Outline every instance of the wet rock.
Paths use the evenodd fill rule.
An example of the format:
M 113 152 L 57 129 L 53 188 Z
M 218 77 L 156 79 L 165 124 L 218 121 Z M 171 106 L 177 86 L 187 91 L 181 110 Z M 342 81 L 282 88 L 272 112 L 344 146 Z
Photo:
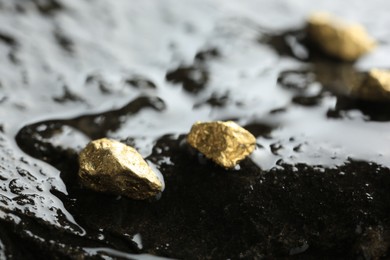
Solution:
M 209 48 L 211 49 L 202 50 L 204 51 L 199 51 L 195 56 L 195 60 L 201 62 L 203 62 L 213 58 L 217 58 L 221 56 L 221 55 L 220 51 L 216 48 Z
M 308 61 L 311 55 L 310 50 L 307 46 L 306 31 L 303 29 L 297 29 L 299 30 L 293 29 L 295 30 L 289 30 L 281 32 L 267 32 L 261 35 L 258 39 L 259 43 L 268 45 L 271 48 L 279 55 L 283 57 L 291 57 L 303 61 Z
M 315 81 L 315 77 L 313 73 L 311 71 L 299 70 L 288 70 L 280 73 L 277 80 L 278 84 L 282 87 L 286 89 L 293 90 L 299 92 L 305 91 L 308 87 L 309 85 Z
M 227 92 L 222 94 L 216 93 L 211 94 L 211 95 L 208 99 L 195 104 L 194 103 L 194 108 L 198 108 L 203 106 L 204 105 L 208 105 L 211 107 L 220 108 L 226 106 L 230 100 L 229 93 Z
M 358 249 L 364 257 L 366 259 L 381 259 L 387 255 L 390 248 L 390 234 L 384 230 L 381 226 L 377 227 L 369 227 L 363 235 L 358 243 Z
M 301 96 L 299 95 L 294 97 L 293 96 L 292 101 L 293 103 L 308 107 L 311 107 L 319 105 L 321 101 L 321 95 L 311 96 Z
M 358 24 L 349 24 L 330 15 L 325 13 L 316 13 L 311 16 L 308 21 L 308 27 L 307 27 L 309 39 L 323 51 L 327 55 L 346 61 L 353 61 L 372 50 L 375 46 L 375 41 L 370 37 L 362 26 Z
M 55 31 L 54 34 L 55 39 L 59 46 L 65 51 L 69 53 L 73 53 L 74 51 L 74 44 L 72 40 L 62 32 L 60 31 Z
M 33 2 L 36 6 L 36 7 L 42 15 L 52 15 L 61 10 L 64 8 L 61 2 L 60 2 L 56 0 L 34 0 Z
M 135 149 L 119 142 L 105 138 L 90 142 L 80 154 L 79 159 L 80 168 L 79 175 L 83 184 L 87 187 L 97 191 L 106 192 L 122 195 L 134 199 L 142 200 L 153 197 L 163 191 L 163 183 Z
M 151 80 L 144 78 L 140 76 L 135 76 L 131 78 L 125 80 L 125 83 L 135 88 L 136 89 L 141 89 L 145 90 L 150 89 L 155 89 L 157 88 L 156 84 L 151 81 Z
M 188 92 L 195 94 L 199 92 L 204 89 L 209 80 L 209 75 L 208 71 L 204 68 L 200 67 L 199 68 L 195 67 L 180 67 L 172 71 L 169 71 L 166 75 L 166 80 L 173 83 L 182 83 L 183 89 Z
M 222 122 L 221 120 L 216 122 L 198 122 L 193 125 L 190 132 L 187 137 L 187 140 L 189 144 L 219 165 L 226 168 L 232 168 L 241 160 L 251 153 L 255 150 L 256 141 L 255 137 L 249 132 L 232 121 Z
M 73 93 L 72 92 L 65 84 L 63 87 L 63 92 L 62 96 L 57 97 L 53 97 L 53 100 L 59 103 L 71 102 L 84 101 L 84 100 L 77 95 Z

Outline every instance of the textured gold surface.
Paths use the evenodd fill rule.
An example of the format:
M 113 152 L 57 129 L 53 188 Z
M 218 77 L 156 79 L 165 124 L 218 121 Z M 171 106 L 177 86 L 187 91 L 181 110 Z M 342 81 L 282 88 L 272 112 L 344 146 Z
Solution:
M 375 41 L 370 37 L 362 26 L 358 24 L 350 24 L 340 20 L 326 13 L 316 13 L 309 17 L 308 22 L 308 35 L 311 41 L 313 42 L 328 55 L 347 61 L 353 61 L 370 51 L 376 46 Z
M 155 196 L 163 190 L 163 184 L 138 152 L 133 148 L 114 140 L 103 138 L 89 143 L 81 152 L 79 156 L 79 162 L 80 166 L 79 175 L 82 181 L 85 186 L 97 191 L 106 192 L 126 196 L 130 198 L 142 200 Z
M 249 132 L 234 122 L 230 121 L 224 122 L 218 121 L 216 122 L 196 122 L 192 127 L 190 132 L 187 137 L 187 140 L 190 145 L 205 155 L 205 156 L 221 166 L 227 168 L 232 168 L 241 160 L 250 154 L 255 149 L 256 141 L 255 137 Z

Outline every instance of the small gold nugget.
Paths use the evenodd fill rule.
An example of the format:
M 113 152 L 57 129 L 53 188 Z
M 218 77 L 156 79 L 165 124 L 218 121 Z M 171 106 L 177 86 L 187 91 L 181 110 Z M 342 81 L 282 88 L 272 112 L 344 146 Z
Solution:
M 123 195 L 133 199 L 141 200 L 153 197 L 163 190 L 163 184 L 139 153 L 133 148 L 114 140 L 104 138 L 90 142 L 81 152 L 79 156 L 79 162 L 80 166 L 79 175 L 83 184 L 87 187 L 97 191 Z
M 370 84 L 372 88 L 379 88 L 383 90 L 383 91 L 390 92 L 390 72 L 389 70 L 377 69 L 371 69 L 368 74 L 368 80 L 369 86 Z
M 256 138 L 249 132 L 232 121 L 222 122 L 221 120 L 216 122 L 196 122 L 192 127 L 190 132 L 187 137 L 187 140 L 190 145 L 202 153 L 208 158 L 212 160 L 219 165 L 226 168 L 233 168 L 239 161 L 243 159 L 251 153 L 252 153 L 255 148 L 256 142 Z
M 376 45 L 374 40 L 370 37 L 362 26 L 358 24 L 350 24 L 336 18 L 326 13 L 316 13 L 309 17 L 308 22 L 308 37 L 313 42 L 325 53 L 336 58 L 346 61 L 353 61 L 357 59 L 361 56 L 371 51 Z
M 355 96 L 360 97 L 358 98 L 374 101 L 386 101 L 390 100 L 390 71 L 381 69 L 372 69 L 367 73 L 365 74 L 366 76 L 362 83 L 359 87 L 355 89 Z

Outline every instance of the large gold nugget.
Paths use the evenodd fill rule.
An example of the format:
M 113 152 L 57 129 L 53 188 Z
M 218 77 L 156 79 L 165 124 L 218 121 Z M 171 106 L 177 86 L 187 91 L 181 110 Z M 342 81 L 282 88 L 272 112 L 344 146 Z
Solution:
M 141 200 L 156 196 L 163 190 L 163 185 L 161 181 L 142 157 L 135 149 L 131 147 L 114 140 L 103 138 L 89 143 L 81 152 L 79 156 L 79 162 L 80 166 L 79 175 L 83 184 L 87 187 L 97 191 L 123 195 L 133 199 Z
M 353 61 L 370 51 L 376 46 L 375 41 L 370 37 L 362 26 L 358 24 L 349 24 L 325 13 L 316 13 L 309 17 L 308 24 L 308 35 L 311 41 L 315 43 L 323 52 L 329 55 L 345 61 Z
M 222 122 L 221 120 L 216 122 L 196 122 L 192 127 L 190 132 L 187 137 L 187 140 L 190 145 L 202 153 L 208 158 L 212 160 L 219 165 L 226 168 L 233 168 L 239 161 L 243 159 L 251 153 L 252 153 L 256 145 L 256 139 L 252 134 L 232 121 Z

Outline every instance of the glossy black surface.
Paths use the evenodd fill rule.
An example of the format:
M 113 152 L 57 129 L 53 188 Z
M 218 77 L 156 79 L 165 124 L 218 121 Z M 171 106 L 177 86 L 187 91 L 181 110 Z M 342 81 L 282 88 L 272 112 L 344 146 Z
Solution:
M 390 139 L 389 104 L 385 102 L 369 102 L 354 98 L 348 93 L 349 75 L 374 67 L 389 68 L 388 19 L 387 1 L 299 1 L 252 1 L 228 2 L 220 0 L 166 1 L 43 0 L 39 1 L 1 0 L 0 8 L 0 258 L 19 259 L 152 259 L 156 257 L 187 259 L 252 259 L 284 257 L 313 259 L 330 258 L 384 258 L 389 255 L 390 237 Z M 90 140 L 108 136 L 136 147 L 146 159 L 163 174 L 166 188 L 161 197 L 151 201 L 134 201 L 108 194 L 101 194 L 85 189 L 78 180 L 78 153 Z M 362 23 L 379 42 L 377 50 L 354 64 L 327 59 L 305 40 L 304 21 L 306 15 L 319 8 Z M 258 148 L 233 171 L 221 169 L 189 147 L 184 137 L 194 121 L 223 120 L 236 120 L 256 136 Z M 375 19 L 367 16 L 367 12 L 375 13 Z

